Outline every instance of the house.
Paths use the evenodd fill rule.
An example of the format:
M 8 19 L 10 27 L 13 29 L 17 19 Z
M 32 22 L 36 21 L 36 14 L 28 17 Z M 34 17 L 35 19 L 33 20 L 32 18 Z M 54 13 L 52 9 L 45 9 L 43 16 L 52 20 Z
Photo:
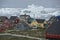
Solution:
M 54 17 L 58 20 L 53 21 L 50 27 L 47 28 L 46 33 L 46 37 L 48 40 L 52 39 L 50 40 L 60 40 L 60 16 L 56 16 L 58 17 Z
M 24 14 L 25 15 L 20 15 L 20 20 L 28 21 L 29 18 L 32 18 L 28 15 Z
M 28 19 L 27 23 L 31 26 L 36 26 L 36 22 L 37 23 L 35 19 L 33 18 L 29 18 L 31 19 Z
M 31 19 L 28 19 L 27 23 L 30 24 L 32 23 L 30 22 L 32 22 L 36 19 L 32 18 L 29 18 Z
M 38 22 L 35 20 L 34 19 L 31 23 L 31 27 L 32 26 L 36 28 L 38 27 Z
M 48 28 L 48 21 L 44 21 L 44 25 L 45 27 L 43 28 Z
M 48 21 L 48 25 L 50 26 L 51 25 L 54 20 L 55 22 L 55 16 L 54 16 L 50 17 L 50 19 Z
M 0 25 L 0 32 L 4 32 L 6 30 L 4 26 Z
M 40 27 L 44 28 L 44 23 L 45 19 L 36 19 L 37 22 Z
M 6 18 L 0 25 L 0 32 L 2 32 L 6 30 L 6 29 L 10 29 L 11 27 L 9 22 Z
M 60 20 L 60 16 L 56 16 L 55 18 Z
M 6 20 L 2 22 L 2 25 L 7 29 L 13 28 L 12 27 L 10 23 L 9 20 Z
M 10 20 L 14 20 L 19 17 L 16 16 L 12 16 L 11 15 Z
M 45 19 L 35 19 L 35 20 L 31 22 L 31 26 L 40 27 L 44 28 L 44 23 Z
M 16 30 L 30 30 L 29 24 L 28 26 L 25 22 L 21 21 L 21 22 L 17 24 L 14 28 Z
M 20 20 L 19 19 L 17 16 L 11 16 L 9 20 L 10 22 L 15 24 L 19 23 Z
M 0 16 L 0 22 L 2 22 L 6 19 L 9 19 L 5 16 Z
M 56 21 L 59 17 L 60 19 L 60 16 L 52 16 L 48 21 L 47 23 L 49 27 L 54 21 Z

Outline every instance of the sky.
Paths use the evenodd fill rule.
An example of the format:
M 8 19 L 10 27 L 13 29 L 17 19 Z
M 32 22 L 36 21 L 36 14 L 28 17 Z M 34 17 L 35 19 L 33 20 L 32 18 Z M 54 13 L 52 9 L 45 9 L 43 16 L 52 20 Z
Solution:
M 48 20 L 51 16 L 56 16 L 60 15 L 60 0 L 0 0 L 0 16 L 7 16 L 8 17 L 13 15 L 14 16 L 19 16 L 23 14 L 25 14 L 24 11 L 29 11 L 27 12 L 26 13 L 28 15 L 29 15 L 34 18 L 40 18 Z M 29 12 L 30 10 L 30 14 Z
M 25 8 L 29 5 L 34 4 L 40 6 L 40 5 L 46 7 L 59 8 L 60 8 L 60 0 L 0 0 L 0 7 L 6 7 L 13 8 L 11 7 L 15 8 L 13 7 L 18 8 Z

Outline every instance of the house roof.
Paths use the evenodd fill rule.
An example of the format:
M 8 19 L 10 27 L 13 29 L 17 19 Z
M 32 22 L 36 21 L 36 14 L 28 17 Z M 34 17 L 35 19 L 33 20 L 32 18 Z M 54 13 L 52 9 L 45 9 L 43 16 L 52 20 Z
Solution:
M 57 19 L 60 19 L 60 16 L 56 16 Z
M 12 16 L 11 15 L 10 20 L 14 20 L 19 17 L 16 16 Z
M 29 30 L 30 29 L 29 25 L 22 21 L 20 21 L 22 22 L 18 24 L 14 27 L 18 30 Z
M 23 14 L 25 15 L 20 15 L 20 17 L 31 17 L 29 15 Z
M 42 23 L 46 20 L 44 19 L 37 19 L 36 20 L 38 23 Z
M 58 18 L 60 21 L 60 16 L 53 16 L 47 21 L 51 23 L 57 20 Z
M 53 22 L 50 27 L 47 27 L 49 28 L 45 31 L 49 34 L 51 34 L 60 35 L 60 20 L 57 21 L 57 20 Z
M 0 19 L 9 19 L 5 16 L 0 16 Z
M 30 23 L 34 20 L 34 18 L 30 18 L 30 20 L 29 18 L 27 22 Z

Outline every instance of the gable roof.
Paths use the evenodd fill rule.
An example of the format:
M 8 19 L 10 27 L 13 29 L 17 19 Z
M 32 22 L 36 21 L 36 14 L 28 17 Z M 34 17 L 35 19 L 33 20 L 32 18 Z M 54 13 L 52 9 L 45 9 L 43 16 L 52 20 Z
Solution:
M 27 22 L 30 23 L 35 20 L 33 19 L 35 18 L 30 18 L 30 20 L 29 18 Z
M 10 20 L 14 20 L 19 17 L 16 16 L 12 16 L 11 15 Z
M 8 19 L 8 17 L 4 16 L 0 16 L 0 19 Z
M 60 35 L 60 30 L 59 32 L 60 28 L 60 21 L 54 21 L 49 28 L 48 28 L 46 32 L 49 34 L 51 34 Z
M 23 14 L 25 15 L 20 15 L 20 17 L 31 17 L 29 15 Z
M 44 19 L 37 19 L 36 20 L 38 23 L 42 23 L 46 20 Z
M 18 30 L 29 30 L 30 29 L 29 25 L 22 21 L 20 21 L 22 22 L 18 24 L 14 27 Z
M 55 16 L 57 17 L 55 18 L 60 20 L 60 16 Z

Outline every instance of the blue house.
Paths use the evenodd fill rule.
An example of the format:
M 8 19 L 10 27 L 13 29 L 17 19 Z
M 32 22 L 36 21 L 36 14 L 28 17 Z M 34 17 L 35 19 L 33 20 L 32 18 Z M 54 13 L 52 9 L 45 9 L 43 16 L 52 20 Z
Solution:
M 56 16 L 57 19 L 60 19 L 60 16 Z
M 22 22 L 18 24 L 17 24 L 14 29 L 19 30 L 30 30 L 30 29 L 29 25 L 23 22 Z
M 34 21 L 34 18 L 29 18 L 31 19 L 27 19 L 29 20 L 27 21 L 29 24 Z

